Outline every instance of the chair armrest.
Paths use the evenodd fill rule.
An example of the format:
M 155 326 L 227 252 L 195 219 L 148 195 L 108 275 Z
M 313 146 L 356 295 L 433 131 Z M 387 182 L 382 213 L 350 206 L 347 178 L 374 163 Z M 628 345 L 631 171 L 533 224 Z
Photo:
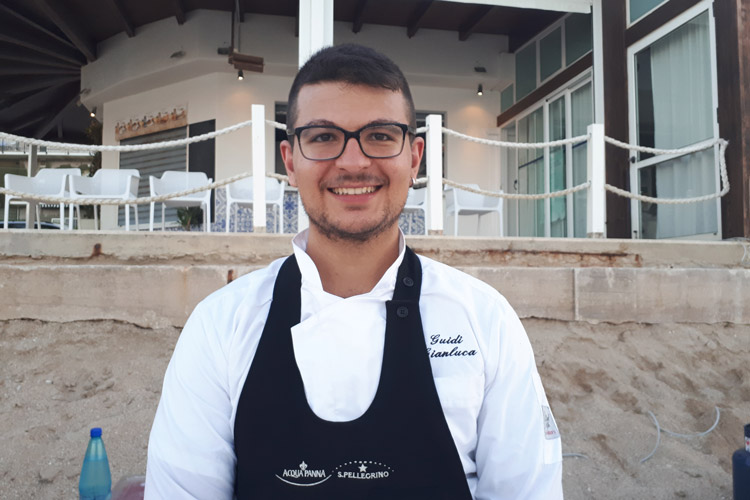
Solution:
M 84 177 L 70 176 L 70 194 L 71 198 L 78 198 L 86 196 L 84 195 L 94 194 L 95 190 L 95 186 L 94 179 L 89 177 Z
M 34 189 L 35 185 L 34 178 L 13 174 L 5 174 L 4 179 L 4 184 L 5 188 L 26 193 L 32 194 L 36 193 Z

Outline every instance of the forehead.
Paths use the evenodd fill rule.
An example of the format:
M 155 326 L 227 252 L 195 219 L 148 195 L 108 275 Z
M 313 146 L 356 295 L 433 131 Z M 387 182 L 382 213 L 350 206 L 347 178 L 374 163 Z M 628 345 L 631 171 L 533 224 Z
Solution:
M 362 85 L 355 85 L 339 82 L 324 82 L 304 86 L 300 89 L 297 100 L 297 116 L 295 126 L 301 126 L 317 122 L 330 122 L 345 128 L 358 127 L 374 121 L 389 121 L 403 123 L 409 123 L 406 99 L 400 91 L 395 91 Z

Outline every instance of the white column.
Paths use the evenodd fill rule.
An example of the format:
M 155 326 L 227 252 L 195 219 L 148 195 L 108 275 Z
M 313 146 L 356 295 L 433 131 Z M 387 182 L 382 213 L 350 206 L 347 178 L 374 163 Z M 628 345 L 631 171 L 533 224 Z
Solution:
M 38 164 L 38 147 L 35 145 L 30 145 L 27 157 L 27 177 L 34 177 L 37 173 L 39 169 Z M 36 213 L 37 201 L 29 201 L 27 206 L 26 223 L 26 228 L 30 229 L 34 228 L 36 217 Z
M 443 147 L 442 115 L 427 115 L 426 124 L 428 128 L 426 136 L 426 155 L 428 183 L 427 188 L 427 219 L 428 235 L 443 235 L 443 186 L 442 182 L 443 164 L 443 157 L 442 153 Z
M 264 105 L 253 104 L 251 108 L 252 130 L 252 162 L 253 184 L 253 231 L 256 233 L 266 233 L 266 208 L 265 185 L 266 165 L 265 142 L 265 130 L 266 126 Z
M 590 136 L 587 149 L 587 164 L 588 180 L 592 183 L 588 189 L 587 204 L 587 234 L 589 238 L 602 238 L 606 236 L 605 222 L 606 218 L 606 193 L 604 188 L 605 180 L 605 157 L 604 124 L 590 124 L 587 129 Z
M 299 0 L 299 68 L 310 58 L 310 56 L 322 48 L 333 45 L 333 0 Z
M 603 58 L 603 29 L 602 6 L 603 0 L 593 0 L 592 7 L 593 48 L 593 63 L 594 119 L 595 123 L 604 124 L 605 113 L 604 106 L 604 81 Z
M 300 69 L 315 52 L 325 47 L 333 45 L 333 0 L 299 0 L 299 39 L 298 62 Z M 301 199 L 298 195 L 298 232 L 309 227 L 309 219 L 303 207 Z

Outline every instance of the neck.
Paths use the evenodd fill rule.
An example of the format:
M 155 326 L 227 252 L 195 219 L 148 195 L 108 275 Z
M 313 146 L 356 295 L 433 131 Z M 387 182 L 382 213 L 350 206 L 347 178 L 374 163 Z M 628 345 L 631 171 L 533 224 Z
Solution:
M 306 252 L 314 262 L 320 275 L 323 288 L 326 292 L 345 298 L 371 291 L 399 255 L 399 233 L 397 225 L 363 242 L 339 240 L 334 240 L 322 234 L 310 225 Z

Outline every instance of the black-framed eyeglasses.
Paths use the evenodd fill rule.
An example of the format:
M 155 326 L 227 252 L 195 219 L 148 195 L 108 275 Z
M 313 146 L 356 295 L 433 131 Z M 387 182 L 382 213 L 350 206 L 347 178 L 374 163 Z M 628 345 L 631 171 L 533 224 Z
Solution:
M 298 127 L 286 132 L 289 138 L 296 137 L 301 154 L 307 159 L 318 161 L 335 159 L 341 156 L 350 138 L 356 139 L 363 154 L 368 157 L 376 159 L 392 158 L 402 153 L 407 133 L 414 134 L 414 130 L 406 124 L 396 123 L 378 123 L 367 125 L 355 131 L 348 131 L 340 127 L 316 125 Z

